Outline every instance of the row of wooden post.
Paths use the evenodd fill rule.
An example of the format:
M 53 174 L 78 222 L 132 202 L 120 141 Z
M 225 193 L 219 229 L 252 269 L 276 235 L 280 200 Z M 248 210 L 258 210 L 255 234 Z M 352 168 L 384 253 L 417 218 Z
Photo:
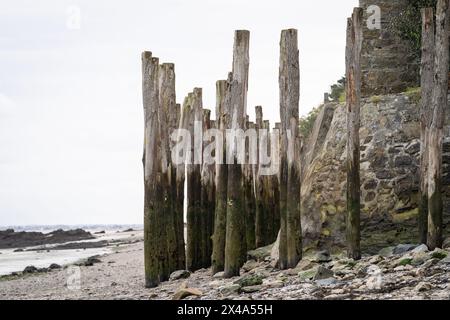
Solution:
M 145 121 L 144 165 L 145 199 L 144 220 L 146 285 L 151 288 L 168 279 L 171 272 L 186 268 L 192 271 L 212 266 L 213 273 L 224 271 L 224 277 L 237 276 L 246 259 L 247 251 L 273 243 L 280 229 L 280 268 L 294 267 L 302 257 L 300 206 L 300 155 L 301 143 L 298 126 L 299 118 L 299 56 L 296 29 L 282 31 L 280 46 L 280 113 L 282 122 L 274 126 L 281 131 L 281 170 L 279 175 L 267 176 L 260 173 L 260 161 L 243 165 L 238 164 L 238 155 L 231 149 L 232 154 L 228 154 L 227 143 L 223 143 L 222 164 L 210 165 L 198 163 L 193 159 L 201 159 L 204 146 L 198 146 L 194 135 L 197 124 L 202 124 L 201 132 L 213 128 L 220 130 L 224 136 L 227 129 L 265 129 L 270 131 L 270 122 L 263 120 L 262 106 L 255 107 L 256 123 L 249 122 L 247 112 L 247 102 L 250 32 L 243 30 L 235 32 L 232 69 L 227 80 L 218 81 L 216 85 L 216 121 L 210 120 L 210 111 L 203 108 L 202 89 L 196 88 L 186 97 L 182 106 L 176 104 L 174 64 L 162 64 L 148 52 L 142 54 L 143 80 L 143 94 Z M 191 159 L 187 159 L 186 166 L 173 164 L 170 155 L 175 142 L 170 140 L 171 132 L 177 128 L 188 130 L 191 134 Z M 186 201 L 187 242 L 185 247 L 184 236 L 183 207 Z M 267 134 L 264 142 L 258 137 L 258 150 L 271 140 Z M 246 140 L 246 153 L 251 151 Z M 183 191 L 187 183 L 187 194 Z M 229 164 L 230 158 L 235 160 Z

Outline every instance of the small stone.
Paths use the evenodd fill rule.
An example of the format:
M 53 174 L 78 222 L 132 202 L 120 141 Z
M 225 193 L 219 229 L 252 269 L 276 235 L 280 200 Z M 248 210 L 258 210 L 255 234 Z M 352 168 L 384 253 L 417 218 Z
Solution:
M 266 281 L 264 281 L 263 285 L 267 288 L 271 289 L 272 288 L 280 288 L 284 287 L 284 282 L 281 280 L 277 280 L 273 281 L 264 282 Z
M 241 286 L 237 284 L 232 284 L 230 285 L 224 286 L 219 288 L 218 290 L 221 294 L 226 295 L 228 295 L 238 293 L 241 288 Z
M 302 282 L 303 281 L 312 280 L 314 277 L 316 273 L 318 268 L 317 267 L 310 270 L 302 271 L 298 273 L 298 276 Z
M 446 238 L 443 242 L 443 249 L 447 249 L 450 248 L 450 237 L 448 238 Z
M 263 288 L 263 286 L 259 285 L 255 285 L 257 286 L 253 286 L 245 287 L 241 288 L 241 292 L 246 293 L 254 293 L 262 290 Z
M 387 247 L 382 249 L 381 249 L 378 254 L 383 257 L 389 257 L 393 255 L 394 247 Z
M 111 287 L 114 287 L 118 285 L 116 282 L 112 282 L 111 285 Z
M 381 255 L 376 255 L 372 257 L 369 261 L 370 264 L 375 265 L 385 260 L 384 259 Z
M 185 270 L 180 270 L 172 272 L 169 278 L 170 281 L 174 281 L 176 280 L 189 278 L 191 274 L 189 271 Z
M 319 266 L 314 276 L 313 280 L 317 281 L 320 280 L 332 278 L 334 277 L 334 272 L 331 270 L 322 266 Z
M 263 283 L 263 278 L 261 275 L 257 274 L 253 274 L 251 275 L 247 275 L 235 281 L 234 284 L 237 284 L 241 286 L 242 287 L 247 287 L 251 286 L 260 285 Z
M 414 266 L 419 266 L 426 262 L 430 257 L 430 255 L 424 252 L 420 252 L 413 254 L 413 259 L 411 263 Z
M 319 251 L 321 252 L 317 252 L 317 253 L 313 261 L 313 262 L 322 263 L 326 263 L 332 261 L 332 259 L 329 252 L 327 251 Z
M 432 286 L 428 283 L 422 282 L 418 284 L 415 288 L 416 291 L 420 292 L 424 292 L 428 291 L 432 289 Z
M 13 251 L 14 253 L 23 252 L 24 252 L 24 249 L 17 249 Z
M 223 271 L 222 272 L 218 272 L 212 276 L 214 277 L 212 278 L 219 279 L 224 277 L 224 273 Z
M 262 264 L 254 260 L 248 260 L 242 267 L 242 269 L 246 272 L 248 272 L 260 266 Z
M 302 259 L 298 264 L 295 269 L 299 271 L 304 271 L 309 270 L 316 266 L 317 266 L 317 264 L 313 262 L 308 259 Z
M 185 289 L 180 289 L 173 295 L 172 300 L 181 300 L 189 296 L 201 296 L 202 294 L 203 293 L 199 290 L 194 288 L 183 288 Z
M 415 249 L 416 247 L 417 249 L 417 245 L 411 244 L 401 244 L 397 246 L 393 249 L 393 254 L 398 255 L 402 255 Z
M 440 263 L 445 264 L 450 264 L 450 257 L 448 257 L 440 261 Z
M 340 284 L 340 281 L 334 278 L 326 278 L 328 279 L 324 279 L 318 280 L 317 279 L 316 284 L 321 287 L 331 287 L 336 286 Z
M 411 251 L 413 253 L 411 254 L 425 253 L 429 251 L 428 247 L 426 246 L 428 245 L 422 244 L 421 245 L 417 247 Z

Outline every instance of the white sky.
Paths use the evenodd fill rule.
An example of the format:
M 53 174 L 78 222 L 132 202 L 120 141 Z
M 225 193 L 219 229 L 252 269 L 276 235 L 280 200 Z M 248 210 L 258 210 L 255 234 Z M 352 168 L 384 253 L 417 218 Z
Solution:
M 231 67 L 234 29 L 251 30 L 248 111 L 253 120 L 254 105 L 263 105 L 265 116 L 272 124 L 278 120 L 278 77 L 279 37 L 282 29 L 297 28 L 299 32 L 301 75 L 301 114 L 305 114 L 322 101 L 324 92 L 344 74 L 344 61 L 346 20 L 358 0 L 263 0 L 253 1 L 231 0 L 138 0 L 119 1 L 105 0 L 39 0 L 0 0 L 0 225 L 124 223 L 141 223 L 143 209 L 142 155 L 143 115 L 141 97 L 141 77 L 140 52 L 147 49 L 164 62 L 175 62 L 177 81 L 177 100 L 181 102 L 186 94 L 195 87 L 203 87 L 204 107 L 215 108 L 215 80 L 224 79 Z M 68 28 L 70 5 L 81 9 L 81 22 L 79 31 Z

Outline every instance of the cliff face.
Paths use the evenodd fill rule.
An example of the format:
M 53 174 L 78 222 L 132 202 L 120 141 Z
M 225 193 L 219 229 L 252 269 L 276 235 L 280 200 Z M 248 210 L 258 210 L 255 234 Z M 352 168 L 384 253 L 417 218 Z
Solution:
M 375 252 L 380 248 L 393 243 L 417 242 L 417 233 L 416 226 L 419 178 L 418 174 L 420 146 L 419 104 L 417 96 L 404 94 L 371 97 L 363 102 L 361 110 L 361 128 L 360 133 L 361 145 L 362 235 L 362 248 L 367 252 Z M 314 130 L 304 148 L 302 196 L 302 220 L 304 235 L 307 245 L 323 247 L 343 247 L 345 240 L 346 182 L 346 120 L 345 105 L 329 104 L 324 106 L 315 124 Z M 446 203 L 450 198 L 450 169 L 446 169 L 450 163 L 450 139 L 447 138 L 444 148 L 445 171 L 444 176 L 445 191 L 447 196 Z M 446 221 L 448 221 L 450 208 L 446 206 Z

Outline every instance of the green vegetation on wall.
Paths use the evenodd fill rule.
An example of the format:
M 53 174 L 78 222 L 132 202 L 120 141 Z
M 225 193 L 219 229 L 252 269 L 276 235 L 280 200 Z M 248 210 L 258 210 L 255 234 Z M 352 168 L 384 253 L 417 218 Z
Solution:
M 396 34 L 401 38 L 407 40 L 411 42 L 415 51 L 417 58 L 420 58 L 421 46 L 421 35 L 422 31 L 421 16 L 421 8 L 431 7 L 435 8 L 436 6 L 437 0 L 409 0 L 407 7 L 403 11 L 397 18 L 392 21 L 391 27 L 392 31 Z

